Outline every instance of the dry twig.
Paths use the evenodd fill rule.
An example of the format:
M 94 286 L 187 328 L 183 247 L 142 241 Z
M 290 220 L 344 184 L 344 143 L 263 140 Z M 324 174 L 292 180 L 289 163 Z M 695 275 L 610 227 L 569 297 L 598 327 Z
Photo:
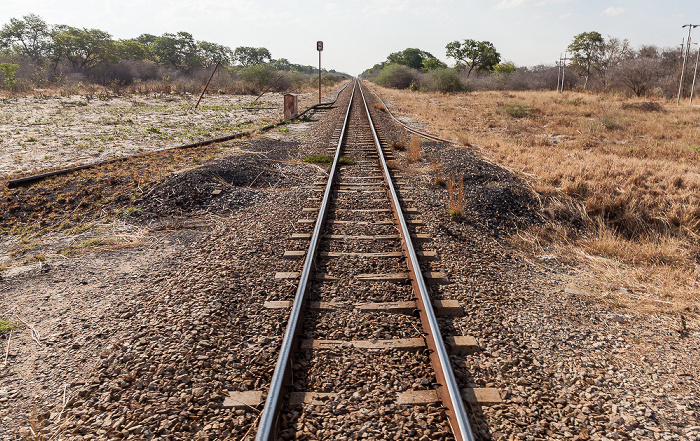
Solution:
M 30 324 L 21 318 L 21 317 L 17 316 L 18 319 L 29 328 L 30 328 L 32 337 L 35 341 L 36 342 L 41 346 L 42 344 L 40 337 L 40 335 L 36 329 Z
M 6 349 L 3 365 L 3 366 L 7 366 L 7 364 L 9 353 L 10 343 L 12 335 L 13 330 L 11 328 L 10 331 L 8 335 L 8 339 Z

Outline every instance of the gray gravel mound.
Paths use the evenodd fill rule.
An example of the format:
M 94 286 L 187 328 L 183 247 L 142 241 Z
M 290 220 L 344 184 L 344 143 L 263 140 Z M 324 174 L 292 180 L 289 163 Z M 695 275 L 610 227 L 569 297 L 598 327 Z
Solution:
M 204 211 L 218 213 L 225 213 L 260 202 L 265 198 L 264 190 L 272 188 L 287 188 L 301 185 L 303 177 L 313 176 L 315 172 L 311 167 L 305 164 L 285 163 L 294 159 L 298 148 L 295 143 L 260 140 L 242 145 L 243 153 L 233 155 L 195 169 L 173 174 L 147 194 L 141 202 L 147 217 L 156 217 L 200 213 Z

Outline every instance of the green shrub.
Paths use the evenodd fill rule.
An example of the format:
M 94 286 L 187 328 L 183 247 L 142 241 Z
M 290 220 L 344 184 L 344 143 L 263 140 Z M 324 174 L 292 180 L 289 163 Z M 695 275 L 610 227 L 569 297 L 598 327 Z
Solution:
M 264 89 L 272 84 L 276 78 L 277 72 L 271 64 L 257 64 L 255 65 L 247 66 L 238 70 L 238 74 L 242 80 L 249 84 L 258 92 L 262 92 Z
M 16 85 L 16 79 L 15 75 L 20 66 L 16 64 L 6 63 L 0 63 L 0 71 L 4 76 L 4 85 L 9 88 L 10 88 Z
M 419 72 L 406 66 L 395 64 L 389 64 L 380 71 L 374 81 L 381 86 L 400 89 L 404 89 L 409 88 L 413 84 L 419 83 Z
M 441 92 L 456 92 L 464 90 L 464 88 L 455 69 L 445 68 L 440 69 L 436 69 L 430 72 L 430 76 L 434 90 Z

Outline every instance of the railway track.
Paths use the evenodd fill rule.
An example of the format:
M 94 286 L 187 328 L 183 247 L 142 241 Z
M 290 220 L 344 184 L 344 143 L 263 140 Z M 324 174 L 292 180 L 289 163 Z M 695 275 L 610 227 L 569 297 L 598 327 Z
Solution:
M 281 282 L 298 283 L 294 301 L 266 302 L 266 308 L 290 309 L 290 316 L 257 431 L 257 440 L 295 439 L 331 439 L 354 435 L 396 439 L 414 438 L 474 440 L 462 398 L 475 392 L 460 390 L 450 364 L 450 353 L 470 352 L 479 349 L 475 339 L 468 336 L 442 336 L 437 316 L 462 314 L 460 304 L 446 300 L 431 302 L 428 285 L 446 282 L 444 275 L 429 271 L 425 262 L 436 257 L 429 249 L 429 236 L 420 233 L 421 222 L 409 198 L 402 198 L 400 188 L 406 185 L 401 175 L 390 170 L 386 163 L 393 155 L 383 150 L 361 84 L 357 82 L 344 94 L 347 107 L 344 122 L 337 132 L 338 144 L 329 151 L 334 159 L 326 182 L 313 183 L 318 196 L 310 197 L 298 225 L 306 230 L 292 237 L 301 243 L 298 249 L 285 251 L 285 257 L 299 261 L 297 271 L 276 273 Z M 231 394 L 228 406 L 260 400 L 261 391 Z M 301 245 L 305 240 L 310 244 L 305 251 Z

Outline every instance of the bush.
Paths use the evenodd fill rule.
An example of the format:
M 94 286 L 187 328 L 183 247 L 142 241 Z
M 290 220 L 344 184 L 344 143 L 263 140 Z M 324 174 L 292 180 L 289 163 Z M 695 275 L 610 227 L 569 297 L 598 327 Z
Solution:
M 389 64 L 380 71 L 373 81 L 382 86 L 400 89 L 405 89 L 411 87 L 412 84 L 420 84 L 420 73 L 417 71 L 406 66 L 395 64 Z
M 257 64 L 255 65 L 247 66 L 239 69 L 237 72 L 240 78 L 251 86 L 255 93 L 259 93 L 263 91 L 275 81 L 277 72 L 271 64 Z
M 464 90 L 464 86 L 461 82 L 458 74 L 454 69 L 446 68 L 436 69 L 430 72 L 431 83 L 433 90 L 441 92 L 456 92 Z

